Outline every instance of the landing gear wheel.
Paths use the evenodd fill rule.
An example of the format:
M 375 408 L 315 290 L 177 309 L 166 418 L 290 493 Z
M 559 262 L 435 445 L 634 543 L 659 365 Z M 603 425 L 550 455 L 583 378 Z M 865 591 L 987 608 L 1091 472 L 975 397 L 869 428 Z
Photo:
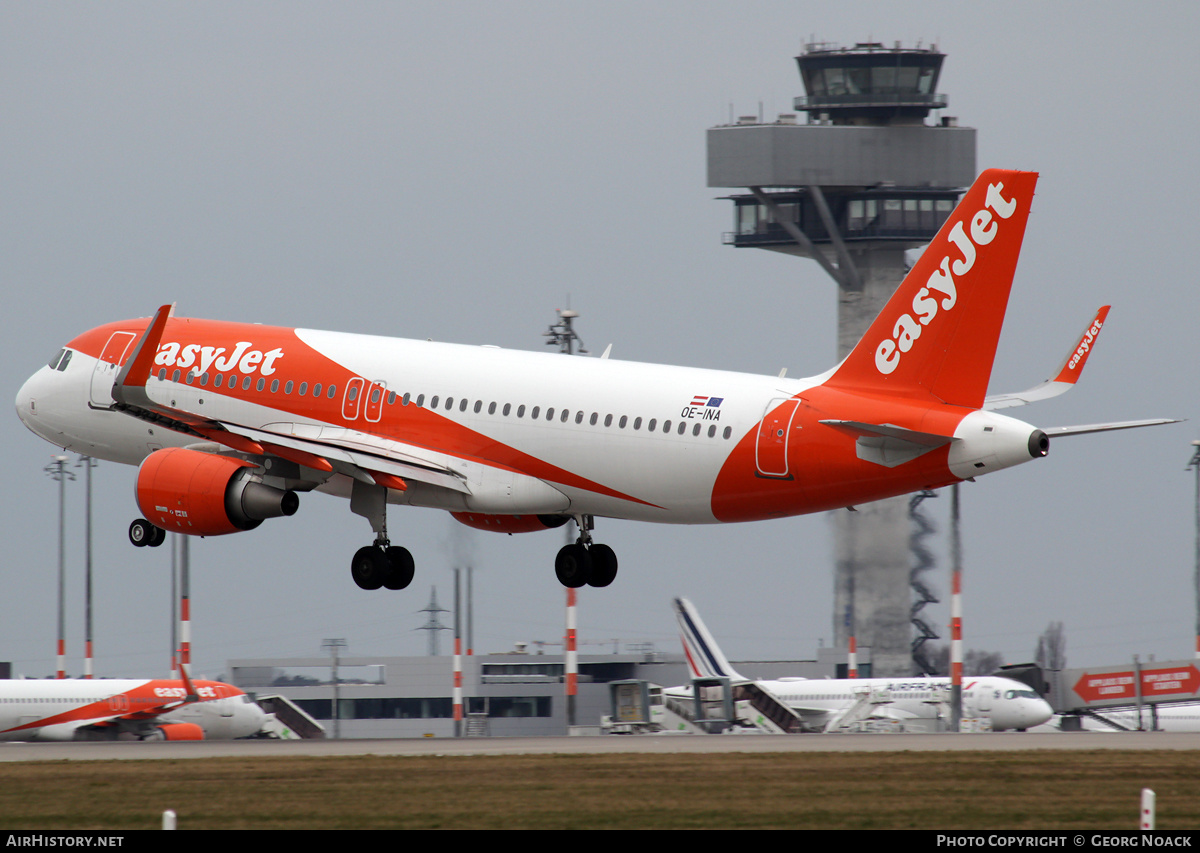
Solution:
M 406 588 L 413 580 L 415 568 L 413 557 L 406 547 L 390 546 L 384 551 L 388 566 L 388 570 L 385 574 L 382 585 L 389 590 L 400 590 Z
M 616 577 L 618 568 L 617 558 L 612 548 L 602 544 L 593 544 L 590 550 L 591 567 L 590 576 L 587 582 L 590 586 L 599 588 L 609 586 Z
M 152 526 L 152 536 L 146 544 L 150 547 L 158 547 L 165 542 L 167 531 L 156 526 Z
M 351 568 L 352 577 L 357 585 L 364 590 L 375 590 L 380 588 L 388 574 L 389 566 L 387 558 L 383 550 L 375 546 L 366 546 L 358 550 L 352 559 Z
M 558 553 L 555 562 L 555 573 L 560 583 L 564 586 L 571 588 L 578 588 L 587 584 L 591 575 L 592 565 L 592 560 L 588 550 L 580 543 L 565 545 Z
M 129 539 L 132 544 L 137 547 L 143 547 L 153 542 L 156 528 L 148 520 L 141 518 L 137 518 L 130 524 L 128 532 Z

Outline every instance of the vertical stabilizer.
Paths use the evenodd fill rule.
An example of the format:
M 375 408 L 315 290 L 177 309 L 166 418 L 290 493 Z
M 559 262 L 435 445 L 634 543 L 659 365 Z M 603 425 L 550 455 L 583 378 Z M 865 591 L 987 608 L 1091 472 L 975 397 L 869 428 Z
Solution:
M 686 599 L 676 598 L 673 602 L 681 632 L 681 637 L 685 654 L 693 678 L 729 678 L 735 681 L 749 681 L 733 669 L 709 632 L 692 603 Z
M 941 228 L 862 339 L 826 384 L 895 395 L 928 395 L 949 404 L 979 409 L 983 404 L 1037 179 L 1037 173 L 997 170 L 983 172 Z

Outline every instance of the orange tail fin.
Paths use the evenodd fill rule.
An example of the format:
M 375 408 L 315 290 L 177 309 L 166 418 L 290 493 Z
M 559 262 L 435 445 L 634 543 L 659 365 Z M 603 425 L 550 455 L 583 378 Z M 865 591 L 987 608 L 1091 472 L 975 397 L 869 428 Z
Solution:
M 983 404 L 1038 175 L 1034 173 L 988 169 L 977 179 L 861 340 L 826 384 L 898 394 L 926 393 L 946 403 L 978 408 Z

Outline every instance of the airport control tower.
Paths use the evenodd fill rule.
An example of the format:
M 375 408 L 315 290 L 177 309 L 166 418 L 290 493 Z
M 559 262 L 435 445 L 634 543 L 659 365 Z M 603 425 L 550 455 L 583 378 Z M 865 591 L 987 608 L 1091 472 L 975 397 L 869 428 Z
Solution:
M 780 114 L 775 122 L 749 116 L 707 131 L 708 186 L 748 190 L 729 197 L 734 202 L 734 230 L 724 238 L 732 246 L 768 249 L 816 260 L 839 287 L 838 358 L 843 358 L 865 332 L 907 272 L 905 252 L 930 242 L 976 174 L 976 132 L 947 117 L 930 121 L 930 112 L 947 108 L 947 97 L 936 90 L 944 55 L 935 46 L 908 48 L 864 42 L 848 48 L 822 43 L 808 45 L 797 60 L 807 96 L 795 98 L 795 109 L 808 115 L 802 125 L 793 114 Z M 836 539 L 834 626 L 836 646 L 845 647 L 851 633 L 872 650 L 873 676 L 905 676 L 913 673 L 908 498 L 899 497 L 832 514 Z

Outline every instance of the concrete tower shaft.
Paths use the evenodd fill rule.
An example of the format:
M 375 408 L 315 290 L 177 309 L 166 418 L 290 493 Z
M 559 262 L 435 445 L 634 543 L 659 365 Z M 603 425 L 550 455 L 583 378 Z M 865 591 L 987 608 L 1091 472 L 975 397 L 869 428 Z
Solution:
M 790 113 L 768 123 L 749 116 L 707 132 L 709 187 L 743 188 L 745 192 L 728 196 L 734 202 L 734 229 L 723 237 L 727 244 L 782 252 L 816 260 L 839 286 L 838 359 L 846 356 L 866 331 L 907 273 L 905 251 L 929 243 L 954 208 L 962 190 L 976 178 L 976 132 L 947 117 L 927 124 L 930 111 L 945 109 L 949 99 L 936 91 L 944 56 L 934 48 L 887 48 L 877 43 L 861 43 L 849 48 L 813 43 L 796 59 L 807 94 L 795 100 L 795 109 L 808 114 L 803 125 Z M 900 497 L 832 514 L 835 535 L 834 644 L 844 648 L 851 634 L 872 651 L 873 676 L 905 676 L 912 673 L 908 498 Z

